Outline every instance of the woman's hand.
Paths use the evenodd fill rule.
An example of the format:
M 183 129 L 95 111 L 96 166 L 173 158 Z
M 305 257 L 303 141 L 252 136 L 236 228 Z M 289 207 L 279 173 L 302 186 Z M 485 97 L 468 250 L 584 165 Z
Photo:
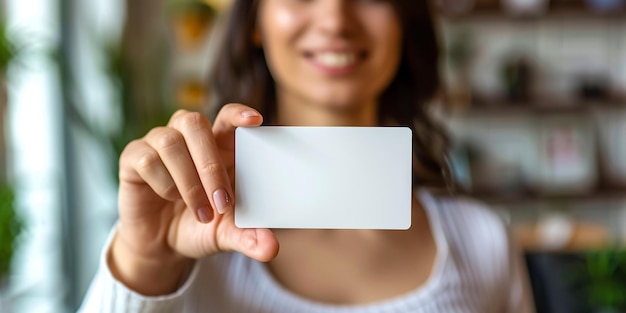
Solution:
M 114 275 L 131 289 L 146 295 L 166 294 L 175 290 L 186 275 L 194 260 L 223 251 L 237 251 L 260 261 L 268 261 L 274 258 L 278 251 L 278 244 L 270 229 L 238 229 L 234 223 L 233 201 L 234 157 L 234 137 L 236 126 L 260 126 L 263 118 L 257 111 L 240 104 L 228 104 L 221 110 L 212 126 L 207 118 L 200 113 L 179 111 L 172 116 L 167 126 L 154 128 L 144 137 L 128 144 L 120 157 L 119 224 L 117 235 L 113 242 L 108 261 Z

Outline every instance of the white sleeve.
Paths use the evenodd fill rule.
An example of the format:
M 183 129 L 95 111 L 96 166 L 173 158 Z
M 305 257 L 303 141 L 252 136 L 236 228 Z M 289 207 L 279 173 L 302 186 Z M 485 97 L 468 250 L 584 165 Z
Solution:
M 114 227 L 109 237 L 101 255 L 99 268 L 93 280 L 78 312 L 83 313 L 114 313 L 133 312 L 150 313 L 183 312 L 185 295 L 187 294 L 193 282 L 198 275 L 199 262 L 196 262 L 188 278 L 177 291 L 169 295 L 157 296 L 144 296 L 130 289 L 116 279 L 112 274 L 107 261 L 107 256 L 111 242 L 118 227 Z
M 524 261 L 523 255 L 509 235 L 509 255 L 510 291 L 508 295 L 506 313 L 534 313 L 535 309 L 530 282 L 526 265 Z

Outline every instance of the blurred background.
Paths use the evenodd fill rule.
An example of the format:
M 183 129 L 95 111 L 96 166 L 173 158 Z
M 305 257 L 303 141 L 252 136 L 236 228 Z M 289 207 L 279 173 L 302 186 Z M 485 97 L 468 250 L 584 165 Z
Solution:
M 437 100 L 436 113 L 449 130 L 451 140 L 450 161 L 459 190 L 491 205 L 511 226 L 516 242 L 525 250 L 538 312 L 626 312 L 626 255 L 622 248 L 626 240 L 626 0 L 432 0 L 442 44 L 442 71 L 446 87 Z M 229 5 L 230 0 L 0 0 L 0 312 L 75 312 L 97 268 L 103 244 L 116 219 L 117 157 L 126 143 L 165 121 L 178 108 L 201 110 L 210 97 L 205 87 L 210 57 L 212 30 Z

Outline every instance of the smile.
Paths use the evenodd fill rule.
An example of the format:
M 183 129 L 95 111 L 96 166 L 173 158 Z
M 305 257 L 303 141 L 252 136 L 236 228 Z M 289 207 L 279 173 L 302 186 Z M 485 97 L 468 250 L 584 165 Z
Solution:
M 314 60 L 324 66 L 331 68 L 337 68 L 348 67 L 353 65 L 357 62 L 357 57 L 355 53 L 348 53 L 328 52 L 318 53 L 318 54 L 314 55 Z
M 326 75 L 336 76 L 339 75 L 341 76 L 353 73 L 366 57 L 366 52 L 346 51 L 320 51 L 315 53 L 305 53 L 305 56 L 313 66 Z

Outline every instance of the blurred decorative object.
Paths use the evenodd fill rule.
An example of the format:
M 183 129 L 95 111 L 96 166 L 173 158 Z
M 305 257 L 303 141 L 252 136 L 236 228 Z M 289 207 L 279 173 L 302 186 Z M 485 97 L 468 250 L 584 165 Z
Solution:
M 179 106 L 188 110 L 201 111 L 202 107 L 207 104 L 206 103 L 208 99 L 207 88 L 205 84 L 201 82 L 195 81 L 186 81 L 179 85 L 176 99 Z
M 501 0 L 503 8 L 505 9 L 507 13 L 515 15 L 535 15 L 545 13 L 548 7 L 548 0 Z
M 484 157 L 476 160 L 470 164 L 471 182 L 473 191 L 479 194 L 483 193 L 492 194 L 504 194 L 517 193 L 521 191 L 523 187 L 522 171 L 518 164 L 509 161 L 504 158 L 499 158 L 493 155 L 490 157 Z
M 536 142 L 532 128 L 535 124 L 534 121 L 522 115 L 506 114 L 496 114 L 497 119 L 490 115 L 482 115 L 483 110 L 477 109 L 452 114 L 450 120 L 446 122 L 447 128 L 453 139 L 454 146 L 452 163 L 458 168 L 454 169 L 457 179 L 461 179 L 464 186 L 476 196 L 489 197 L 493 195 L 506 196 L 519 195 L 527 192 L 529 172 L 534 163 L 529 161 L 534 159 L 533 152 Z
M 541 118 L 539 130 L 538 163 L 536 176 L 535 187 L 540 194 L 573 194 L 589 192 L 595 187 L 598 180 L 596 157 L 596 148 L 591 120 L 587 116 L 575 115 L 568 116 L 567 115 Z
M 173 20 L 175 38 L 178 46 L 183 49 L 188 50 L 192 50 L 200 46 L 204 41 L 210 31 L 217 14 L 215 9 L 207 3 L 196 0 L 175 0 L 170 5 L 169 10 Z
M 599 13 L 610 13 L 622 10 L 626 7 L 626 0 L 586 0 L 588 7 L 593 11 Z
M 232 4 L 233 0 L 204 0 L 205 3 L 214 8 L 219 12 L 221 12 L 227 10 L 230 5 Z
M 543 249 L 552 250 L 560 250 L 567 246 L 573 236 L 575 222 L 572 217 L 564 214 L 560 214 L 552 213 L 540 218 L 537 224 L 537 229 L 538 235 L 541 239 L 541 245 Z
M 609 230 L 605 227 L 601 225 L 576 220 L 564 212 L 551 212 L 541 216 L 535 222 L 525 223 L 520 223 L 514 227 L 513 231 L 515 239 L 523 249 L 528 251 L 561 252 L 576 252 L 587 251 L 591 249 L 599 249 L 610 245 L 611 237 Z
M 446 88 L 447 102 L 455 108 L 466 107 L 470 105 L 472 101 L 472 91 L 470 79 L 473 56 L 475 52 L 474 39 L 470 31 L 462 30 L 452 35 L 446 50 L 447 61 L 449 66 L 449 72 L 447 76 L 447 84 Z
M 468 156 L 469 171 L 471 178 L 471 189 L 473 193 L 480 194 L 492 194 L 507 195 L 521 193 L 525 190 L 525 179 L 521 161 L 522 156 L 518 153 L 520 142 L 515 141 L 516 137 L 510 130 L 499 132 L 494 132 L 490 134 L 485 134 L 484 141 L 480 142 L 475 142 L 469 145 Z
M 505 96 L 507 100 L 513 103 L 529 103 L 532 99 L 533 85 L 535 77 L 534 68 L 529 59 L 529 58 L 523 55 L 516 55 L 509 58 L 502 64 L 501 73 L 501 79 L 504 89 Z
M 615 107 L 611 108 L 605 108 L 599 109 L 594 112 L 598 137 L 598 143 L 602 176 L 606 184 L 612 187 L 619 187 L 626 188 L 626 107 Z
M 577 79 L 578 83 L 577 92 L 579 98 L 583 101 L 606 101 L 610 99 L 610 85 L 608 77 L 602 74 L 598 74 L 594 75 L 589 74 L 587 75 L 583 75 Z

